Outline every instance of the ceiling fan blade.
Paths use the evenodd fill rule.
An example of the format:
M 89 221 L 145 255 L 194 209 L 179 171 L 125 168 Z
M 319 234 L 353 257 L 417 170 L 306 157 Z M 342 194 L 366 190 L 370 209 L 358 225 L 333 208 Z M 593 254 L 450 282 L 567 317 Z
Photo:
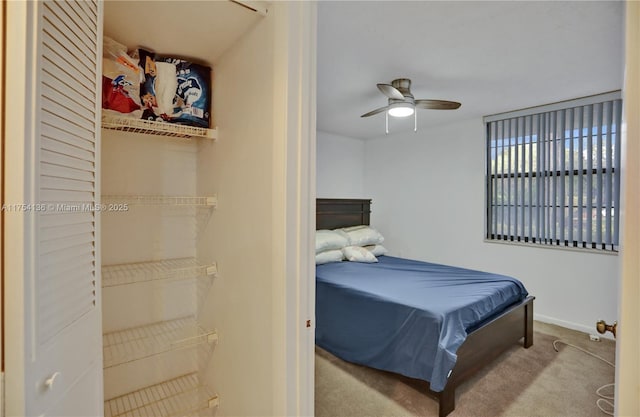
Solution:
M 378 89 L 389 98 L 402 100 L 404 99 L 404 95 L 397 89 L 391 85 L 387 84 L 377 84 Z
M 439 100 L 424 99 L 422 100 L 415 100 L 415 108 L 427 109 L 444 110 L 449 110 L 458 109 L 462 104 L 458 102 Z
M 379 113 L 383 112 L 387 110 L 389 106 L 384 106 L 386 107 L 382 107 L 361 115 L 361 117 L 367 117 L 372 116 Z

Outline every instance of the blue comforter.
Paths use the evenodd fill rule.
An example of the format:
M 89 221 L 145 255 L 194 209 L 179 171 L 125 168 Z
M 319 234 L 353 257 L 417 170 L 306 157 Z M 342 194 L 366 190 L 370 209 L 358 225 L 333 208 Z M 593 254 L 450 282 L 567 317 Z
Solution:
M 316 344 L 344 360 L 429 381 L 432 391 L 442 391 L 456 362 L 456 352 L 466 338 L 468 331 L 513 303 L 524 299 L 528 294 L 522 282 L 510 277 L 443 265 L 386 256 L 381 256 L 378 263 L 369 264 L 352 262 L 339 262 L 316 266 Z

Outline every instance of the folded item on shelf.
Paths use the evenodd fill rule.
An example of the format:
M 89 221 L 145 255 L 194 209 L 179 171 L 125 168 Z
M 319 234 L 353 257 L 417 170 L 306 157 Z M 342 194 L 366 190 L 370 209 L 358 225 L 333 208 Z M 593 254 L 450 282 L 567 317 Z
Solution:
M 136 117 L 138 113 L 133 113 L 140 109 L 139 88 L 140 77 L 137 60 L 131 57 L 127 53 L 127 47 L 105 36 L 103 45 L 102 94 L 102 108 L 111 110 Z

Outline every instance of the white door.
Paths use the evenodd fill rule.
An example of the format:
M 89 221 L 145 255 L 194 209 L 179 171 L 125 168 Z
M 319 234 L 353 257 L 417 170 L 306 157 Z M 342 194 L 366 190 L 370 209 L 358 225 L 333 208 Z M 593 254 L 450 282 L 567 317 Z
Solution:
M 99 201 L 99 169 L 98 165 L 100 104 L 102 4 L 96 0 L 6 2 L 7 26 L 5 105 L 5 158 L 4 231 L 6 416 L 97 416 L 102 414 L 102 370 L 99 235 L 99 217 L 94 205 Z

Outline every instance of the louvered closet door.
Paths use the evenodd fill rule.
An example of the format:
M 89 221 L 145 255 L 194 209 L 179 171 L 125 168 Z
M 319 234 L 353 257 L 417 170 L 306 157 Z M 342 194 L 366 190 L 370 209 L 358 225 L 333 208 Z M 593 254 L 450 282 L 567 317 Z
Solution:
M 36 91 L 36 142 L 35 193 L 41 205 L 35 216 L 34 267 L 32 341 L 33 355 L 27 378 L 32 378 L 34 390 L 31 404 L 27 399 L 28 415 L 73 416 L 100 416 L 102 405 L 101 313 L 100 309 L 98 236 L 99 214 L 95 209 L 99 194 L 97 153 L 99 149 L 99 95 L 102 5 L 95 0 L 74 1 L 36 1 L 34 13 L 38 17 Z

